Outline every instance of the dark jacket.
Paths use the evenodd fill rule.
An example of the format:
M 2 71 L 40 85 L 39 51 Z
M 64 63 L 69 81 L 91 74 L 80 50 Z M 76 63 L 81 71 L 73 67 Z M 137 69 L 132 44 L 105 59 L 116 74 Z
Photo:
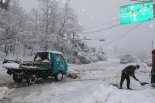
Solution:
M 135 77 L 135 74 L 136 66 L 132 65 L 130 65 L 128 66 L 122 70 L 122 74 L 125 76 L 132 76 L 135 80 L 139 80 Z

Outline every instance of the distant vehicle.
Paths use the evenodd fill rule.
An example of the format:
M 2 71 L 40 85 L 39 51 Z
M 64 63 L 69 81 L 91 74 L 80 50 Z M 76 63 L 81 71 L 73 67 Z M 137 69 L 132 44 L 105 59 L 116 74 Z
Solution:
M 134 58 L 133 57 L 131 61 L 133 62 L 137 62 L 138 61 Z
M 152 67 L 152 59 L 145 59 L 141 61 L 145 63 L 146 63 L 148 67 Z
M 127 59 L 123 58 L 120 60 L 120 64 L 127 64 L 129 61 Z
M 55 77 L 56 80 L 59 81 L 63 79 L 63 75 L 66 74 L 67 74 L 68 68 L 67 69 L 67 64 L 61 52 L 49 51 L 51 52 L 37 52 L 35 58 L 34 56 L 34 61 L 21 61 L 9 60 L 5 60 L 3 63 L 3 67 L 7 69 L 7 73 L 10 75 L 13 75 L 13 80 L 16 82 L 22 82 L 23 79 L 27 80 L 28 84 L 33 84 L 38 80 L 36 79 L 40 78 L 44 79 L 50 77 L 48 76 Z
M 121 58 L 120 63 L 121 64 L 127 64 L 128 63 L 137 62 L 137 60 L 130 55 L 125 55 Z

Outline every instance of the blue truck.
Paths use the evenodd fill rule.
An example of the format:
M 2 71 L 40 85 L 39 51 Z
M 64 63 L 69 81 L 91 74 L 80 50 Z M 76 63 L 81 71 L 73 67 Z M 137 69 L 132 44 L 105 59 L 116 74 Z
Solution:
M 13 79 L 14 81 L 19 83 L 23 81 L 23 79 L 27 80 L 28 84 L 35 84 L 39 77 L 40 78 L 44 79 L 50 77 L 56 77 L 54 78 L 58 81 L 60 81 L 62 80 L 64 75 L 67 74 L 68 69 L 67 64 L 61 52 L 53 51 L 49 51 L 47 52 L 37 52 L 35 56 L 33 61 L 24 61 L 8 60 L 4 60 L 3 64 L 5 69 L 6 67 L 8 75 L 13 75 Z M 9 65 L 11 63 L 15 63 L 19 65 L 19 67 L 17 68 L 6 66 Z

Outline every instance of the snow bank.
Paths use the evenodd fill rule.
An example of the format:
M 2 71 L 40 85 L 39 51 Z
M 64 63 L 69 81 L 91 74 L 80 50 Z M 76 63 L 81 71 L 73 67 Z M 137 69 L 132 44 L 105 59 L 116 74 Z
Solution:
M 10 94 L 14 91 L 6 87 L 0 87 L 0 100 L 9 98 Z
M 3 63 L 3 68 L 8 68 L 17 69 L 21 66 L 19 64 L 15 63 L 5 63 L 4 65 Z
M 155 103 L 154 94 L 155 96 L 155 90 L 148 88 L 150 89 L 138 90 L 120 90 L 115 87 L 111 86 L 109 87 L 105 87 L 104 85 L 101 85 L 97 86 L 95 91 L 87 97 L 85 98 L 83 102 L 80 103 Z
M 155 98 L 154 100 L 155 94 L 155 90 L 151 89 L 152 88 L 141 90 L 120 90 L 115 87 L 111 86 L 106 86 L 102 84 L 96 84 L 96 86 L 86 86 L 82 88 L 68 88 L 68 89 L 65 87 L 61 88 L 53 85 L 52 84 L 50 88 L 44 88 L 44 90 L 38 90 L 41 92 L 35 93 L 31 93 L 31 95 L 29 95 L 23 98 L 19 97 L 20 98 L 15 98 L 13 103 L 16 103 L 17 101 L 21 101 L 24 103 L 63 103 L 155 103 Z M 62 89 L 66 88 L 65 89 L 65 90 Z

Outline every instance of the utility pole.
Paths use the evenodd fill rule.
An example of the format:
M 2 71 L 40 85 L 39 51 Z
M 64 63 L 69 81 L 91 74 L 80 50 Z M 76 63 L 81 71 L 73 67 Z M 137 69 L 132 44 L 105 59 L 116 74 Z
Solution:
M 152 49 L 154 49 L 154 41 L 152 39 Z
M 73 32 L 73 42 L 75 45 L 75 32 Z
M 76 47 L 75 40 L 75 32 L 73 32 L 73 49 L 74 51 Z

